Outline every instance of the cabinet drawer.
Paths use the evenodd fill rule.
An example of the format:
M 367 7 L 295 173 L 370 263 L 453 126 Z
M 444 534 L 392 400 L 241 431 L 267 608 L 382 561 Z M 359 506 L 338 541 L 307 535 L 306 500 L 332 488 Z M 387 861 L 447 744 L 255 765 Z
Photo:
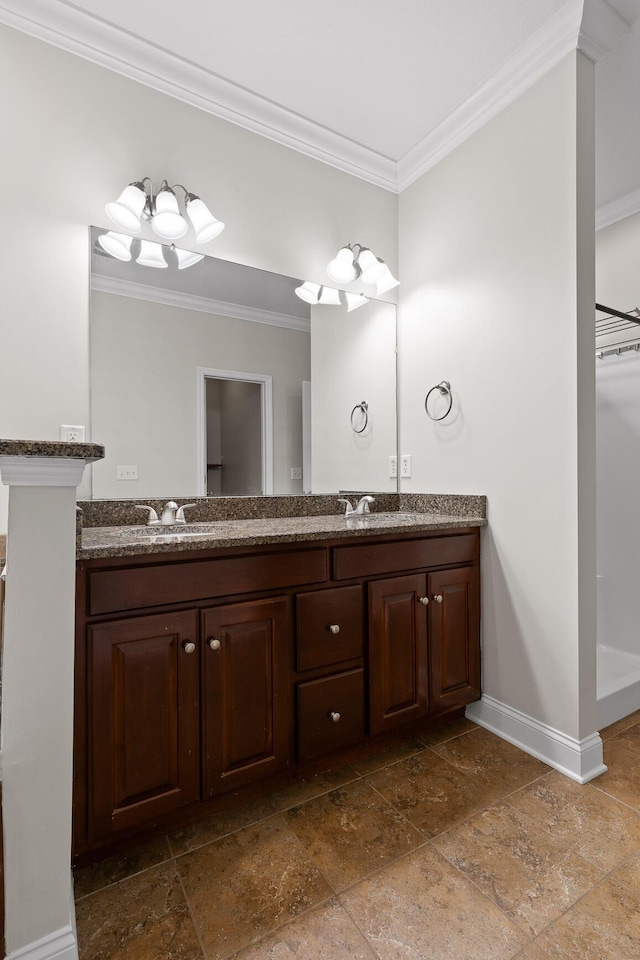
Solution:
M 88 614 L 94 615 L 146 607 L 256 592 L 325 581 L 327 577 L 327 554 L 325 549 L 316 549 L 269 554 L 256 554 L 237 557 L 162 564 L 152 566 L 93 571 L 89 572 L 88 595 Z
M 304 683 L 298 685 L 298 760 L 303 762 L 361 741 L 364 737 L 364 676 L 362 668 L 352 671 Z
M 424 538 L 366 545 L 340 546 L 333 548 L 333 579 L 340 580 L 389 574 L 408 570 L 466 562 L 470 562 L 479 558 L 479 535 L 475 532 L 456 536 Z
M 301 594 L 296 596 L 296 620 L 297 626 L 296 641 L 297 671 L 304 671 L 361 657 L 363 645 L 362 629 L 363 622 L 361 586 L 352 586 Z

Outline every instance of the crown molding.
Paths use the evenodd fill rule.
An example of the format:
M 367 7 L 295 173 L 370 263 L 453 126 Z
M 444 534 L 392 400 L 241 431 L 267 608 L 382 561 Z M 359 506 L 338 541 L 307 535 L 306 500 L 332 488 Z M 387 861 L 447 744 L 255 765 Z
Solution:
M 494 74 L 398 162 L 398 179 L 399 193 L 404 190 L 486 123 L 510 104 L 576 47 L 582 13 L 583 0 L 571 0 L 511 56 Z
M 609 53 L 613 48 L 631 29 L 631 24 L 626 20 L 604 0 L 585 0 L 583 17 L 578 38 L 578 48 L 590 59 L 596 63 Z
M 396 161 L 312 121 L 161 47 L 119 28 L 65 0 L 0 0 L 0 21 L 65 50 L 258 134 L 392 192 L 397 192 Z
M 310 333 L 310 320 L 224 301 L 218 301 L 211 298 L 160 288 L 142 283 L 92 274 L 90 290 L 128 297 L 230 318 L 273 325 Z
M 596 232 L 631 216 L 640 213 L 640 187 L 627 194 L 597 208 L 596 213 Z
M 570 0 L 512 55 L 509 60 L 434 129 L 401 158 L 398 162 L 273 102 L 159 46 L 112 25 L 66 0 L 0 0 L 0 21 L 65 50 L 331 166 L 394 193 L 400 193 L 513 101 L 570 52 L 577 48 L 594 61 L 602 58 L 631 27 L 605 0 Z

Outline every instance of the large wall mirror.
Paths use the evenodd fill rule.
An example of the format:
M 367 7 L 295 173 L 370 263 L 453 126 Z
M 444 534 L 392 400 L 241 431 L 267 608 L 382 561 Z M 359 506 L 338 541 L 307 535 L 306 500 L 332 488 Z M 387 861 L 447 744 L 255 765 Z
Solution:
M 182 269 L 175 249 L 162 247 L 163 268 L 137 263 L 135 240 L 132 259 L 124 262 L 106 253 L 99 241 L 105 230 L 91 227 L 91 431 L 106 447 L 106 458 L 93 466 L 92 494 L 95 499 L 322 493 L 348 489 L 395 493 L 398 480 L 391 476 L 390 458 L 397 455 L 396 400 L 396 307 L 374 299 L 348 313 L 345 305 L 308 305 L 294 293 L 302 281 L 208 256 Z

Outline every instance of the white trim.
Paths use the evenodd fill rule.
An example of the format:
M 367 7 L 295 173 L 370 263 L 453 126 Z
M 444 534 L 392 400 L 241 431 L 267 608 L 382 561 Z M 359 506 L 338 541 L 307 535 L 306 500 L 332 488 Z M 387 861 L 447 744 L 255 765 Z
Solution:
M 585 0 L 583 16 L 578 39 L 578 48 L 591 60 L 596 63 L 609 53 L 622 37 L 630 31 L 631 25 L 615 10 L 604 0 Z
M 603 761 L 602 741 L 598 732 L 594 732 L 582 740 L 577 740 L 487 695 L 483 695 L 481 700 L 466 707 L 466 716 L 470 719 L 581 784 L 585 783 L 608 770 Z
M 0 0 L 0 20 L 13 27 L 120 74 L 320 161 L 393 192 L 397 190 L 396 164 L 394 160 L 261 96 L 161 47 L 111 24 L 98 16 L 64 0 Z
M 596 231 L 605 228 L 633 215 L 640 213 L 640 187 L 625 195 L 599 207 L 596 212 Z
M 262 495 L 272 495 L 274 487 L 273 414 L 273 391 L 271 375 L 198 367 L 197 372 L 198 377 L 197 392 L 198 399 L 197 422 L 197 435 L 199 475 L 198 482 L 199 496 L 206 496 L 207 457 L 206 378 L 233 380 L 260 384 L 261 389 L 261 443 Z
M 404 190 L 486 123 L 514 101 L 565 56 L 576 48 L 582 12 L 583 0 L 572 0 L 542 26 L 488 79 L 403 157 L 398 162 L 398 177 L 399 193 Z
M 0 472 L 3 484 L 10 486 L 54 487 L 77 487 L 81 482 L 85 467 L 88 461 L 84 459 L 40 457 L 0 456 Z
M 122 296 L 237 319 L 274 325 L 305 332 L 310 332 L 310 320 L 293 316 L 200 296 L 117 278 L 111 278 L 91 273 L 91 289 L 99 292 Z
M 74 926 L 74 922 L 40 939 L 7 954 L 6 960 L 78 960 L 78 952 L 77 941 Z

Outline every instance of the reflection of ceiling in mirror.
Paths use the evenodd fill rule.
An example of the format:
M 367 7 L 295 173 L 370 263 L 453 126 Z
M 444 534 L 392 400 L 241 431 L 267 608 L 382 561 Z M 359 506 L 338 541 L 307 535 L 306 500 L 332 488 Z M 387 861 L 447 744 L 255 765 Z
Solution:
M 138 298 L 162 301 L 165 293 L 173 300 L 188 299 L 194 304 L 210 300 L 218 310 L 222 304 L 258 311 L 265 316 L 281 317 L 285 324 L 300 329 L 309 329 L 310 306 L 298 298 L 294 292 L 301 280 L 208 256 L 186 270 L 179 270 L 173 264 L 165 269 L 154 269 L 140 265 L 134 261 L 121 261 L 104 253 L 96 242 L 96 237 L 107 231 L 91 226 L 91 276 L 92 288 L 108 292 L 117 292 L 135 295 L 133 284 L 138 288 Z

